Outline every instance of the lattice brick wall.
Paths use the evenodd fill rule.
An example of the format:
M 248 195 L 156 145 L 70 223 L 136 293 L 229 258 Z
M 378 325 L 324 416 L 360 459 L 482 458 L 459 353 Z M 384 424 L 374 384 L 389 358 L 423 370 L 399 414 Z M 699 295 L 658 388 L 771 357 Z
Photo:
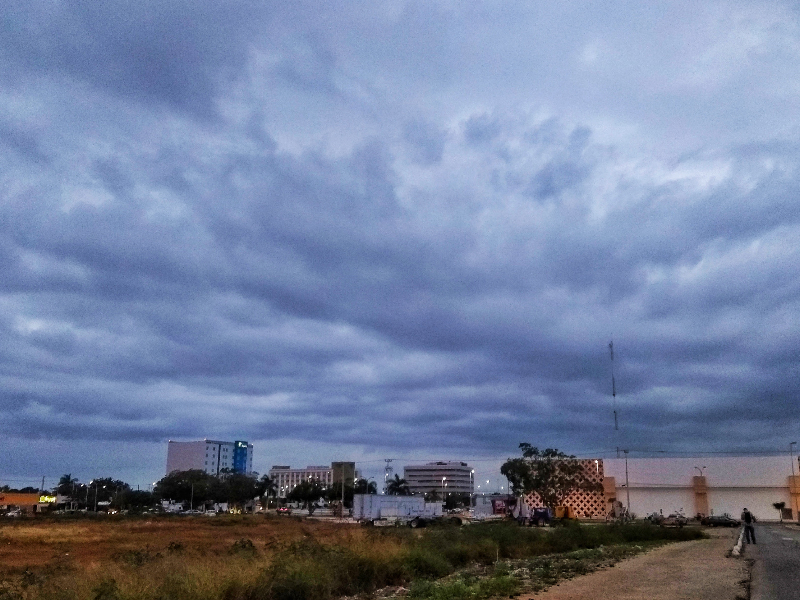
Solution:
M 569 494 L 565 500 L 565 505 L 572 507 L 579 518 L 585 518 L 603 516 L 607 513 L 606 501 L 602 486 L 604 475 L 602 459 L 598 459 L 596 463 L 594 459 L 578 459 L 588 480 L 599 485 L 598 491 L 576 490 Z M 531 509 L 543 506 L 538 494 L 532 493 L 525 496 L 524 500 Z

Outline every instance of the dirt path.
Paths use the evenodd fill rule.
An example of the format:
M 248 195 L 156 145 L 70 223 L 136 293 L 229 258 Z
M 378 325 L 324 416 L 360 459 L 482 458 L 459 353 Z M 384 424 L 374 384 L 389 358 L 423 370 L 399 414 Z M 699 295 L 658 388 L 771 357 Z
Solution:
M 745 597 L 745 588 L 739 583 L 747 577 L 747 565 L 742 559 L 725 558 L 733 543 L 733 531 L 720 532 L 714 531 L 710 539 L 670 544 L 643 555 L 626 560 L 611 568 L 562 583 L 539 594 L 520 597 L 525 599 L 548 600 L 668 600 L 732 600 Z

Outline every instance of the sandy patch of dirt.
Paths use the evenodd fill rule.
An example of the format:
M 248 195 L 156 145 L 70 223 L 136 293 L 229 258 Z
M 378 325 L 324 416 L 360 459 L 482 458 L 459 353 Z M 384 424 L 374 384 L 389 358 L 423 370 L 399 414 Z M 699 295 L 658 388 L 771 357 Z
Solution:
M 522 596 L 521 599 L 551 600 L 707 600 L 733 600 L 744 597 L 745 592 L 741 582 L 747 579 L 747 565 L 743 560 L 727 557 L 738 529 L 730 530 L 710 530 L 711 539 L 670 544 L 647 553 L 624 561 L 611 568 L 561 583 L 539 594 Z

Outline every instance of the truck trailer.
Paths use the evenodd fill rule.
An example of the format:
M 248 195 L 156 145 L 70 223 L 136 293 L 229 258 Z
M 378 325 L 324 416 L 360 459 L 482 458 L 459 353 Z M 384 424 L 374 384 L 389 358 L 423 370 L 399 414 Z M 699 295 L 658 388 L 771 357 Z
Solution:
M 353 511 L 353 519 L 364 524 L 385 525 L 407 524 L 411 527 L 420 527 L 431 521 L 442 518 L 443 512 L 441 502 L 426 502 L 422 496 L 401 496 L 356 494 L 354 498 Z

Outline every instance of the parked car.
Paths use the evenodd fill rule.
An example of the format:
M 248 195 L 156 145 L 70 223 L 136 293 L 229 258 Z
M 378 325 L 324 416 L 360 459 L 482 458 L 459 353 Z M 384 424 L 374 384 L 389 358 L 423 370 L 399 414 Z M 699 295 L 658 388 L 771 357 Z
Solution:
M 288 506 L 281 506 L 276 509 L 276 513 L 279 515 L 291 515 L 291 508 Z
M 714 515 L 701 518 L 701 524 L 705 526 L 715 527 L 719 526 L 726 527 L 737 527 L 741 525 L 741 521 L 737 520 L 726 513 L 722 515 Z
M 672 513 L 659 522 L 660 527 L 682 527 L 688 523 L 688 519 L 684 515 L 677 513 Z

